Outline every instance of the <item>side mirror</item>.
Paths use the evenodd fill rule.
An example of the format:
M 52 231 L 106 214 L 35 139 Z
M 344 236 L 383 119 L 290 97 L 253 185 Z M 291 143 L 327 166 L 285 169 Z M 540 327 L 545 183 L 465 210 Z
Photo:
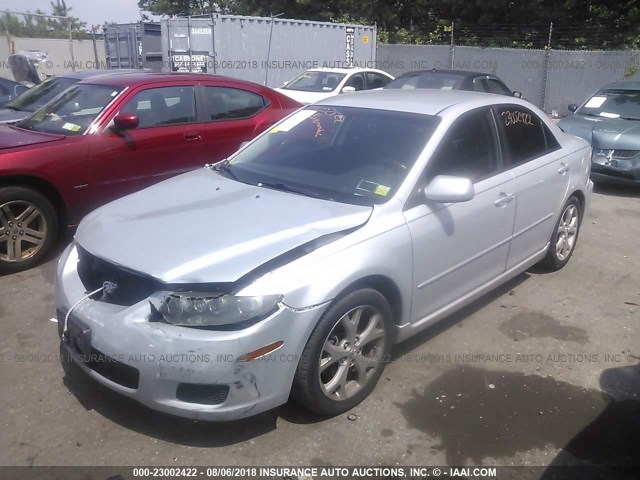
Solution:
M 438 175 L 424 188 L 424 195 L 427 201 L 441 203 L 452 203 L 465 202 L 471 200 L 475 194 L 473 183 L 467 178 L 444 175 Z
M 578 109 L 578 105 L 574 104 L 569 104 L 568 106 L 568 110 L 573 113 Z
M 519 91 L 513 91 L 513 96 L 517 98 L 522 98 L 522 93 Z
M 127 130 L 136 128 L 139 124 L 139 120 L 137 115 L 129 113 L 121 113 L 115 116 L 113 120 L 115 129 L 119 131 Z
M 355 87 L 351 86 L 346 86 L 342 88 L 341 93 L 349 93 L 354 92 L 356 91 Z
M 289 82 L 290 81 L 285 81 L 284 83 L 283 81 L 282 87 L 286 86 Z

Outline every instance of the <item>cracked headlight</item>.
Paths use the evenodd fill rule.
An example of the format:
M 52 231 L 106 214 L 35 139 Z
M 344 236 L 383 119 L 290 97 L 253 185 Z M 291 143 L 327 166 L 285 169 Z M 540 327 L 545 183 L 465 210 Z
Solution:
M 230 325 L 265 317 L 277 310 L 279 304 L 283 297 L 279 295 L 259 296 L 238 296 L 231 294 L 222 295 L 200 292 L 159 292 L 149 297 L 152 311 L 152 319 L 163 320 L 171 324 L 179 326 L 198 327 Z

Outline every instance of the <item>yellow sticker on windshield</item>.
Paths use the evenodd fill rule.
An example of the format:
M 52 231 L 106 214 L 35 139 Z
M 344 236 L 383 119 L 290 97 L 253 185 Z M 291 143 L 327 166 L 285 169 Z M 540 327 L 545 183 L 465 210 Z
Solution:
M 63 124 L 61 128 L 67 130 L 69 130 L 75 132 L 79 131 L 81 128 L 81 126 L 79 125 L 67 122 L 68 123 Z
M 317 113 L 316 110 L 312 110 L 304 109 L 306 110 L 301 110 L 294 113 L 282 121 L 277 125 L 270 130 L 269 133 L 287 132 L 314 114 Z
M 385 196 L 389 193 L 390 189 L 390 187 L 382 185 L 379 185 L 375 188 L 374 193 L 378 195 Z

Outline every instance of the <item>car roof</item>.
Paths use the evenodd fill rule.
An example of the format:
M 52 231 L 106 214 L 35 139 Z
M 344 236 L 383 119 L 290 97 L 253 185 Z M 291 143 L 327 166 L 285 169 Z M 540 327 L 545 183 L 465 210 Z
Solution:
M 483 72 L 460 70 L 447 70 L 433 69 L 431 70 L 422 70 L 407 72 L 401 75 L 397 78 L 408 76 L 413 76 L 429 74 L 442 74 L 453 75 L 466 78 L 469 78 L 481 76 L 486 76 L 498 78 L 493 74 Z
M 93 77 L 80 82 L 86 84 L 95 84 L 124 87 L 129 86 L 137 86 L 152 83 L 159 83 L 181 81 L 191 81 L 195 82 L 202 81 L 221 81 L 237 85 L 256 86 L 266 88 L 261 85 L 239 79 L 212 74 L 178 73 L 134 72 L 136 73 L 125 73 L 117 75 L 105 75 Z
M 605 85 L 601 90 L 610 89 L 615 89 L 636 90 L 640 90 L 640 81 L 627 81 L 625 82 L 615 82 Z
M 313 68 L 306 70 L 313 72 L 321 72 L 340 73 L 344 74 L 355 73 L 370 71 L 385 73 L 387 73 L 383 71 L 371 68 L 350 67 L 346 68 L 336 68 L 321 67 L 317 68 Z
M 514 97 L 495 94 L 459 90 L 415 89 L 406 90 L 398 89 L 357 91 L 356 92 L 334 96 L 316 103 L 315 105 L 324 105 L 367 108 L 397 111 L 430 115 L 436 115 L 452 106 L 464 103 L 471 109 L 488 105 L 501 104 L 513 104 L 522 105 L 530 109 L 534 107 L 527 102 Z
M 137 70 L 128 69 L 124 70 L 120 70 L 116 69 L 110 70 L 105 69 L 101 70 L 86 70 L 75 72 L 70 72 L 58 75 L 52 77 L 68 78 L 81 80 L 97 76 L 104 75 L 117 75 L 127 73 L 137 72 Z

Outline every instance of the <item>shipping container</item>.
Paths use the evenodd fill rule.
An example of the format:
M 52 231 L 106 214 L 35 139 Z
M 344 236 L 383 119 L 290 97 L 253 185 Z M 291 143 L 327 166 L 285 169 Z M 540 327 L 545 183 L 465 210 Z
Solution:
M 264 17 L 249 17 L 217 14 L 213 16 L 164 19 L 160 24 L 161 60 L 157 50 L 149 52 L 145 40 L 149 35 L 143 27 L 148 24 L 121 25 L 105 28 L 107 55 L 110 59 L 110 68 L 150 68 L 179 72 L 201 72 L 231 76 L 275 87 L 310 68 L 327 67 L 376 67 L 376 26 L 353 25 Z M 150 53 L 156 61 L 153 68 L 147 58 Z M 117 39 L 114 31 L 119 28 L 123 31 Z M 129 33 L 124 27 L 131 29 L 136 33 Z M 135 49 L 127 42 L 134 42 Z M 110 54 L 111 50 L 120 56 Z
M 117 69 L 148 69 L 158 71 L 162 70 L 161 31 L 161 23 L 147 22 L 138 22 L 140 23 L 123 24 L 107 26 L 104 30 L 105 37 L 106 68 Z

